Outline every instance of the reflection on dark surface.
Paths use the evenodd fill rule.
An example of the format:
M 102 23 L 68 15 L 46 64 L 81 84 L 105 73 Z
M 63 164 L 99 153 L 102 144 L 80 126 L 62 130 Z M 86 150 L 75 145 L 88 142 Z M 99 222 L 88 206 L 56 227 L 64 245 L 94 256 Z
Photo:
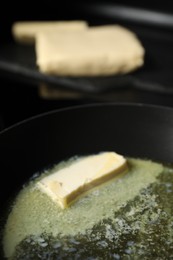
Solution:
M 173 108 L 173 95 L 156 93 L 154 92 L 142 91 L 138 90 L 120 89 L 112 93 L 112 92 L 105 94 L 93 96 L 81 96 L 81 98 L 75 97 L 77 98 L 53 99 L 45 99 L 39 95 L 39 89 L 35 86 L 25 86 L 20 83 L 15 83 L 7 80 L 3 81 L 1 79 L 0 107 L 1 124 L 1 128 L 11 126 L 11 125 L 27 118 L 38 114 L 56 109 L 73 106 L 101 102 L 132 102 L 145 103 L 157 105 L 172 106 Z

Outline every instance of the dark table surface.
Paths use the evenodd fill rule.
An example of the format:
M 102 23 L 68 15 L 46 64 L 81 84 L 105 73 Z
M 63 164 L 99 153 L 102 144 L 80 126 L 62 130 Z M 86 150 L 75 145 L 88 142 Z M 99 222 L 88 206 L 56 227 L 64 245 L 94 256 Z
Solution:
M 143 103 L 166 106 L 173 107 L 173 68 L 172 64 L 173 58 L 173 25 L 165 26 L 161 26 L 157 24 L 151 25 L 144 23 L 129 20 L 128 17 L 120 17 L 118 18 L 112 17 L 98 13 L 88 13 L 87 9 L 81 10 L 76 2 L 73 6 L 73 10 L 64 6 L 63 10 L 50 10 L 52 15 L 50 17 L 50 12 L 43 11 L 42 14 L 36 15 L 36 10 L 30 13 L 31 6 L 28 6 L 28 12 L 26 12 L 27 8 L 25 8 L 25 13 L 19 10 L 17 14 L 14 14 L 7 19 L 5 14 L 6 6 L 0 20 L 1 23 L 6 24 L 2 31 L 2 38 L 7 40 L 8 44 L 12 42 L 10 29 L 12 24 L 15 20 L 35 20 L 36 17 L 41 20 L 64 19 L 86 19 L 92 24 L 118 23 L 118 22 L 126 26 L 135 31 L 142 40 L 147 50 L 146 64 L 141 74 L 140 70 L 137 74 L 142 82 L 147 82 L 151 83 L 151 87 L 146 88 L 141 85 L 135 88 L 127 84 L 122 88 L 116 88 L 105 93 L 86 93 L 79 98 L 73 98 L 67 97 L 63 99 L 46 99 L 39 95 L 39 83 L 35 82 L 31 84 L 29 81 L 15 79 L 9 74 L 5 75 L 4 73 L 0 73 L 0 128 L 1 130 L 23 120 L 38 114 L 52 110 L 67 107 L 92 103 L 105 102 L 118 102 Z M 151 10 L 172 14 L 173 12 L 170 6 L 170 2 L 164 5 L 158 4 L 157 7 L 153 3 L 147 4 L 141 2 L 137 4 L 133 1 L 126 3 L 128 1 L 106 1 L 117 5 L 121 4 L 143 8 L 149 8 L 146 10 Z M 156 89 L 152 87 L 158 82 L 161 83 L 161 88 L 156 85 Z M 101 3 L 105 1 L 100 1 Z
M 21 83 L 15 83 L 9 80 L 1 80 L 0 86 L 1 90 L 0 97 L 0 117 L 1 119 L 0 124 L 1 130 L 12 125 L 30 117 L 49 111 L 62 108 L 68 107 L 88 104 L 102 102 L 119 102 L 142 103 L 158 105 L 173 107 L 173 95 L 167 94 L 136 90 L 121 89 L 113 93 L 108 93 L 106 94 L 88 97 L 76 98 L 77 99 L 72 98 L 56 99 L 55 100 L 42 98 L 39 94 L 39 88 L 35 86 L 25 86 Z

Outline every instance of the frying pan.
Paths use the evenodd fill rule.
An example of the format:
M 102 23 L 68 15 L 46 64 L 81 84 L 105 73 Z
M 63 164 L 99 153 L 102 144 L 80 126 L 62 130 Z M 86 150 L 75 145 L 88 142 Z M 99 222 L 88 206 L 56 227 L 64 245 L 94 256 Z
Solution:
M 111 103 L 107 104 L 95 104 L 58 110 L 34 117 L 18 124 L 0 133 L 1 167 L 1 187 L 4 188 L 0 190 L 1 216 L 3 216 L 4 208 L 10 197 L 14 195 L 21 187 L 24 182 L 35 173 L 58 162 L 73 156 L 78 155 L 92 154 L 102 151 L 109 151 L 113 150 L 126 156 L 146 158 L 164 162 L 173 162 L 173 110 L 172 108 L 140 104 Z M 3 218 L 0 223 L 3 225 Z

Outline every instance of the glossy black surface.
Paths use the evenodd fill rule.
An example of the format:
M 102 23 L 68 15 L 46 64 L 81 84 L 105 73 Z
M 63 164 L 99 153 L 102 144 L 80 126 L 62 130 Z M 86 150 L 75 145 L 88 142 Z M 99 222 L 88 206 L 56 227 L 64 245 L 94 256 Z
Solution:
M 47 75 L 40 73 L 35 63 L 36 59 L 35 55 L 34 46 L 27 46 L 15 43 L 13 39 L 9 43 L 1 44 L 0 47 L 0 77 L 9 77 L 17 81 L 33 85 L 34 84 L 45 83 L 60 88 L 80 91 L 89 94 L 95 94 L 110 91 L 114 91 L 118 88 L 139 89 L 156 92 L 173 94 L 172 81 L 173 83 L 172 63 L 173 55 L 172 50 L 173 40 L 173 16 L 163 12 L 155 12 L 148 10 L 136 8 L 131 8 L 114 4 L 103 4 L 95 3 L 94 5 L 90 4 L 81 5 L 79 4 L 73 12 L 75 19 L 81 18 L 87 20 L 90 25 L 115 24 L 120 24 L 135 32 L 141 41 L 145 49 L 145 63 L 143 67 L 133 72 L 126 75 L 111 76 L 105 77 L 84 77 L 80 78 L 66 77 L 58 77 Z M 172 21 L 172 23 L 165 22 L 166 18 Z M 141 17 L 145 18 L 141 24 Z M 127 15 L 131 13 L 130 20 Z

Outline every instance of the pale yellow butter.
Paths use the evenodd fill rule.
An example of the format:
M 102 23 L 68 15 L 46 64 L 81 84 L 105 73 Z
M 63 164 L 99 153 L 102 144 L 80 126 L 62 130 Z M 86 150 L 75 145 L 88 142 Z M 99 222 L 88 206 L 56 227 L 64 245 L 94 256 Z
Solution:
M 47 194 L 51 199 L 59 204 L 63 208 L 65 208 L 85 192 L 113 178 L 119 174 L 127 170 L 127 161 L 123 156 L 118 154 L 114 152 L 105 152 L 100 154 L 83 157 L 75 161 L 70 165 L 50 175 L 43 178 L 36 184 L 39 189 Z
M 142 66 L 144 62 L 144 49 L 141 43 L 135 34 L 129 30 L 119 25 L 106 25 L 104 26 L 90 26 L 85 30 L 70 30 L 66 31 L 58 30 L 56 32 L 38 33 L 36 37 L 36 62 L 40 71 L 46 74 L 52 75 L 65 76 L 104 76 L 128 73 Z

